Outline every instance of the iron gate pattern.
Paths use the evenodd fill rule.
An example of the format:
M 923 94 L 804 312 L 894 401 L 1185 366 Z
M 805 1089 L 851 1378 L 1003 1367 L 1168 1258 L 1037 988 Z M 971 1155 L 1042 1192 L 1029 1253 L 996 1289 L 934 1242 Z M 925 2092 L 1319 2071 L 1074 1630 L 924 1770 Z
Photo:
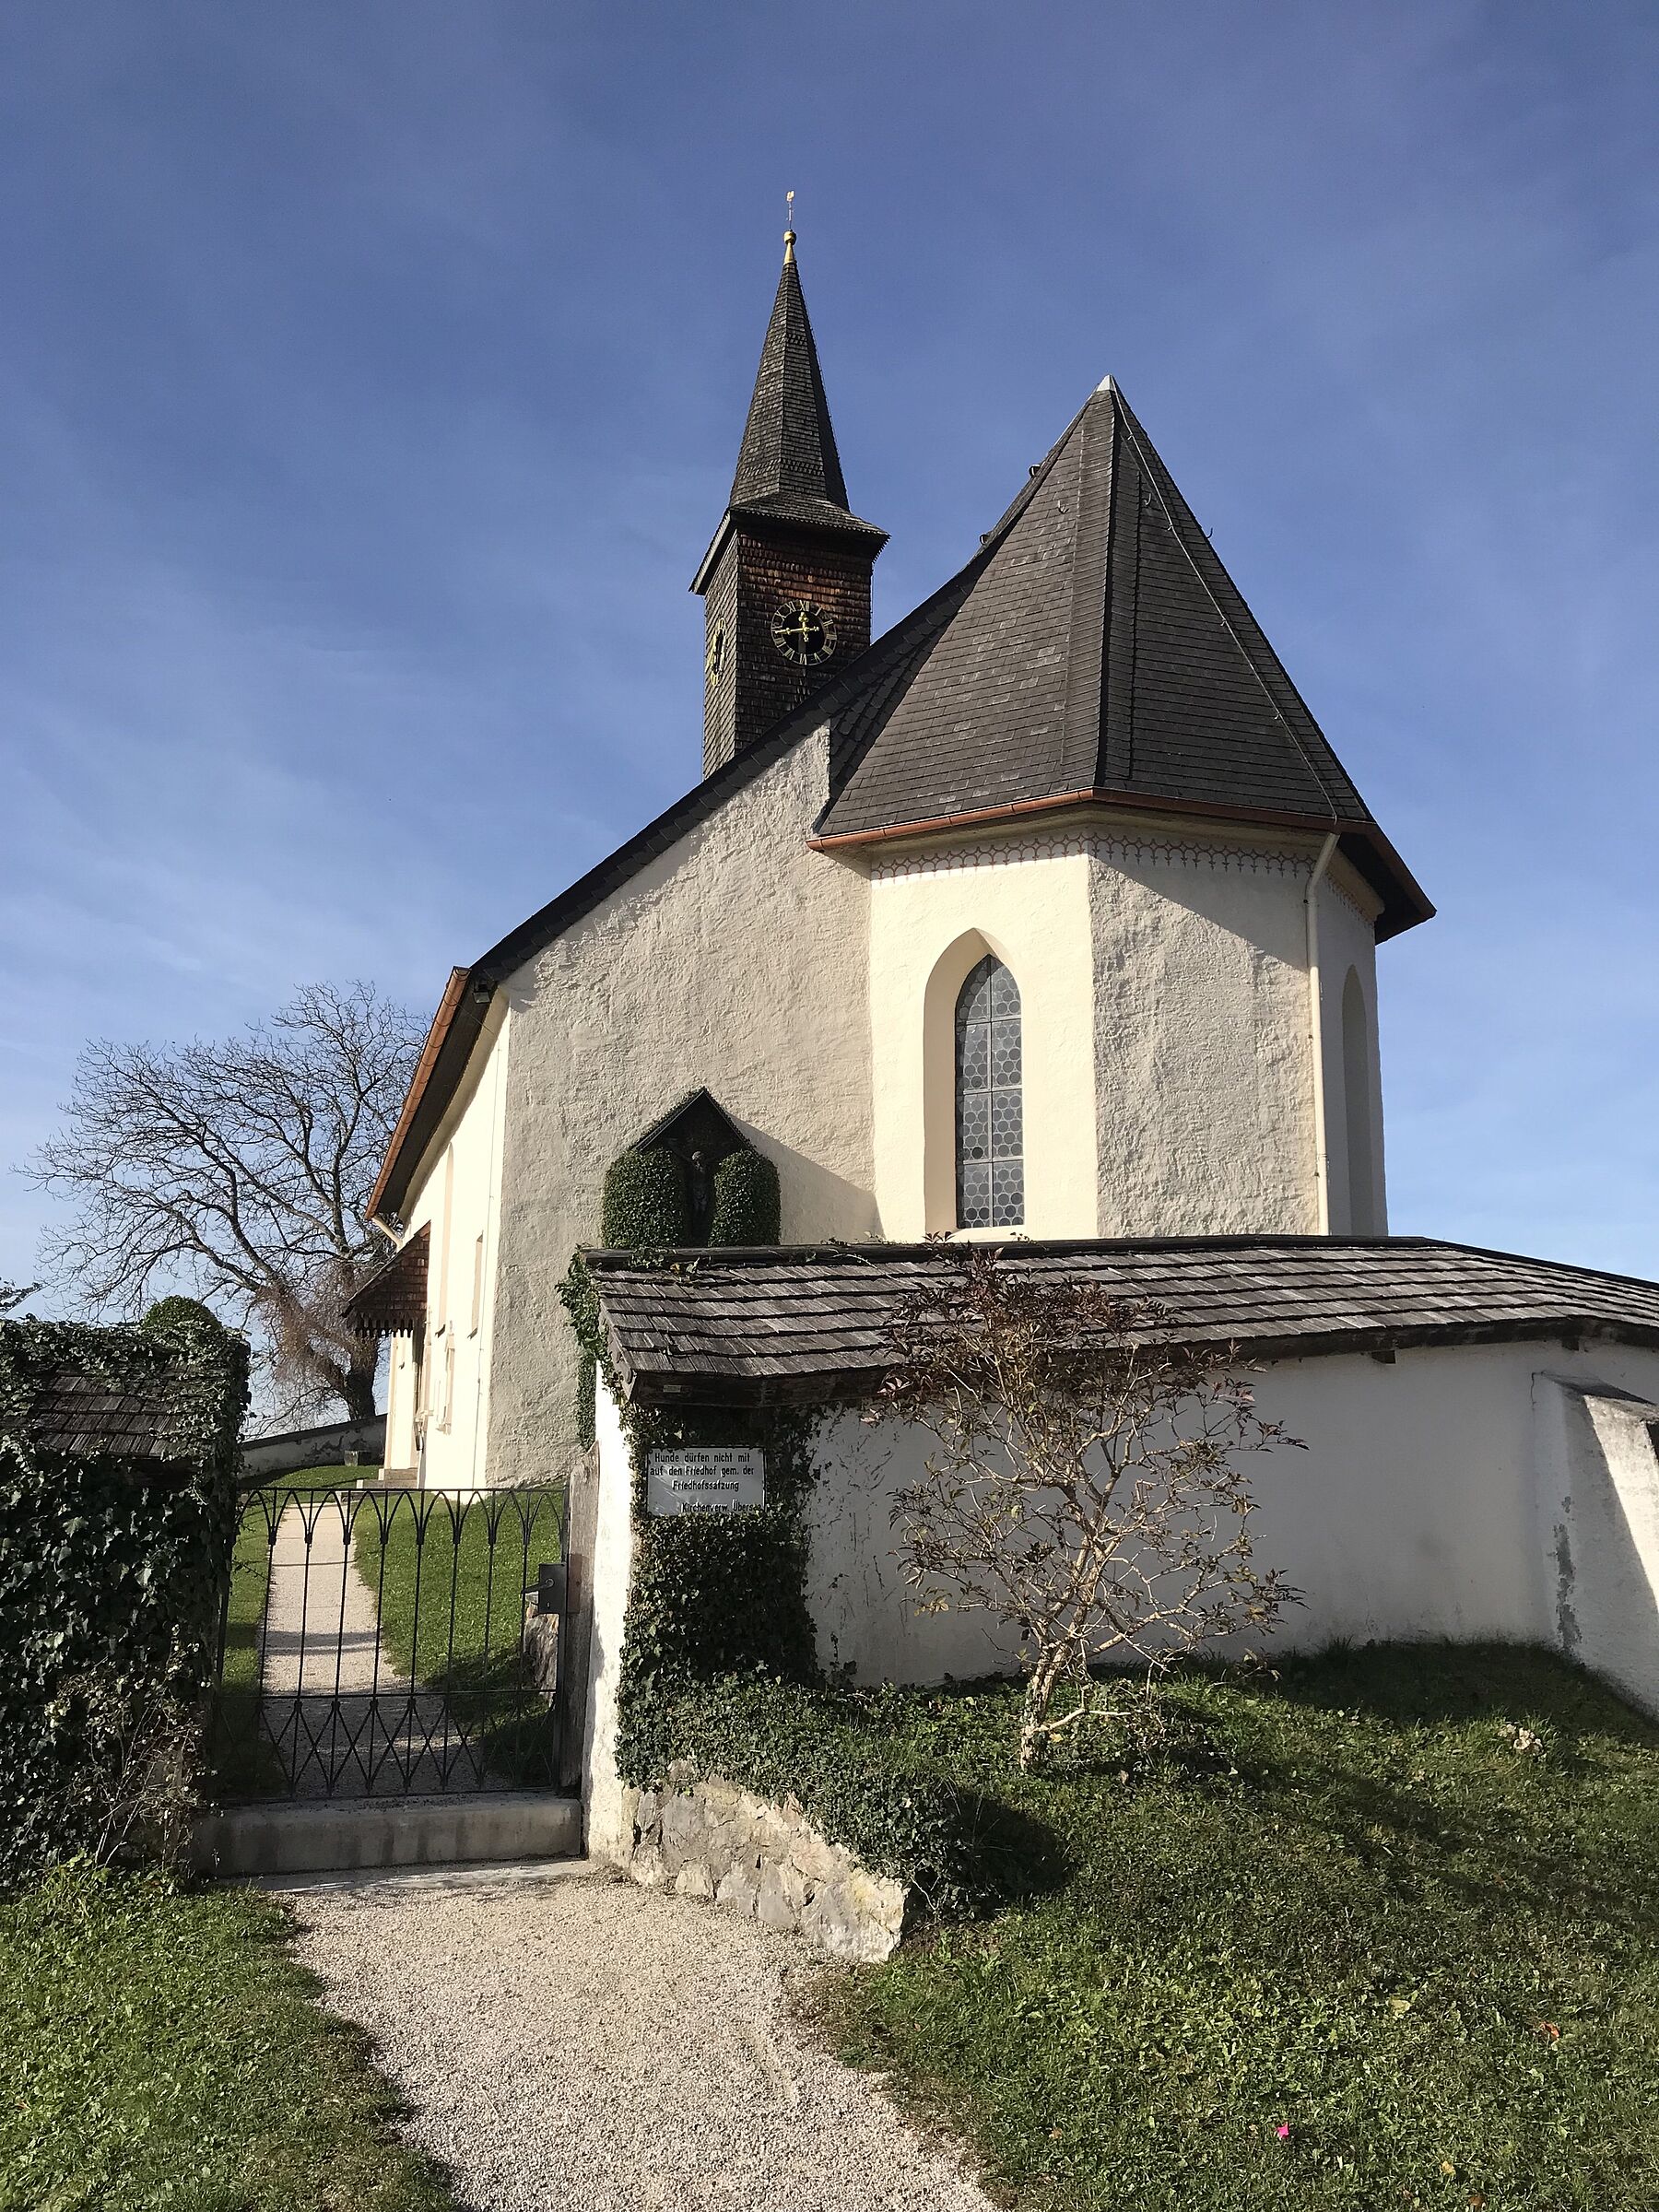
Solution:
M 309 1487 L 303 1482 L 263 1486 L 245 1493 L 224 1618 L 211 1751 L 221 1798 L 335 1798 L 556 1786 L 560 1764 L 558 1637 L 566 1551 L 567 1492 L 561 1485 L 453 1494 L 402 1488 Z

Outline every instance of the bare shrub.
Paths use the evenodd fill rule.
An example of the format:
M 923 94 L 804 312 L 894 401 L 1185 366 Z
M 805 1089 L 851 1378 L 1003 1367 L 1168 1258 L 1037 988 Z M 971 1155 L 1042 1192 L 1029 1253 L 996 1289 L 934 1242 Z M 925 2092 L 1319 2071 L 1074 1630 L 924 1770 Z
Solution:
M 1081 1734 L 1104 1721 L 1145 1719 L 1158 1678 L 1180 1658 L 1242 1632 L 1266 1634 L 1297 1595 L 1276 1569 L 1256 1566 L 1249 1526 L 1256 1507 L 1241 1462 L 1293 1439 L 1260 1416 L 1233 1347 L 1190 1347 L 1173 1340 L 1169 1315 L 1151 1303 L 1124 1301 L 1077 1273 L 1049 1272 L 988 1247 L 951 1248 L 949 1265 L 930 1275 L 892 1324 L 888 1371 L 868 1418 L 898 1417 L 933 1437 L 923 1476 L 895 1500 L 900 1568 L 923 1611 L 985 1610 L 1017 1629 L 1027 1683 L 1018 1747 L 1019 1765 L 1031 1768 L 1067 1731 Z

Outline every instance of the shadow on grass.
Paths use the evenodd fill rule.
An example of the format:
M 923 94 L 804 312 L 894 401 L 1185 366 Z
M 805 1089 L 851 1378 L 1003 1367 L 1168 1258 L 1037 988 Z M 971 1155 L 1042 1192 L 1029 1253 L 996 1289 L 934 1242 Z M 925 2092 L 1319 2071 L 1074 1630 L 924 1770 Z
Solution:
M 1335 1712 L 1356 1710 L 1396 1727 L 1454 1725 L 1492 1718 L 1547 1728 L 1564 1740 L 1588 1735 L 1651 1748 L 1659 1747 L 1659 1724 L 1648 1719 L 1596 1677 L 1551 1653 L 1519 1644 L 1426 1641 L 1422 1643 L 1332 1647 L 1320 1653 L 1277 1660 L 1272 1670 L 1275 1695 L 1287 1704 Z

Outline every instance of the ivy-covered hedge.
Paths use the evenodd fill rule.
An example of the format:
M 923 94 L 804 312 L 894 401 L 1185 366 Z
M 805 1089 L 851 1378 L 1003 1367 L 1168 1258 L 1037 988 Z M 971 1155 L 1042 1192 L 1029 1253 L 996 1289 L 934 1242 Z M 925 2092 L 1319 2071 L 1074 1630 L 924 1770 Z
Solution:
M 731 1153 L 716 1169 L 713 1188 L 713 1209 L 709 1236 L 710 1246 L 771 1246 L 780 1241 L 782 1191 L 775 1163 L 756 1151 L 745 1149 Z
M 629 1408 L 623 1414 L 634 1465 L 635 1559 L 625 1626 L 618 1693 L 620 1765 L 627 1778 L 635 1723 L 649 1729 L 651 1712 L 661 1700 L 675 1698 L 690 1684 L 750 1671 L 805 1684 L 818 1679 L 816 1640 L 805 1594 L 807 1546 L 803 1510 L 811 1488 L 813 1418 L 793 1409 Z M 645 1471 L 652 1450 L 729 1445 L 759 1447 L 766 1456 L 767 1505 L 730 1515 L 652 1518 L 644 1511 Z
M 607 1170 L 603 1189 L 601 1218 L 601 1242 L 608 1248 L 639 1251 L 667 1249 L 688 1243 L 690 1233 L 689 1204 L 683 1165 L 674 1154 L 659 1147 L 642 1153 L 630 1149 L 618 1156 Z
M 157 1732 L 193 1719 L 210 1683 L 221 1605 L 235 1535 L 240 1431 L 247 1396 L 247 1347 L 210 1320 L 165 1316 L 152 1328 L 97 1328 L 29 1320 L 0 1321 L 0 1876 L 109 1844 L 121 1813 L 122 1791 L 140 1786 L 135 1763 L 178 1748 Z M 116 1399 L 165 1405 L 170 1464 L 159 1468 L 114 1451 L 87 1456 L 43 1442 L 40 1409 L 64 1377 L 78 1377 Z
M 792 1794 L 822 1832 L 873 1870 L 912 1886 L 931 1911 L 943 1916 L 974 1912 L 998 1893 L 988 1846 L 997 1816 L 976 1794 L 903 1763 L 877 1711 L 880 1695 L 750 1675 L 695 1683 L 629 1708 L 624 1777 L 641 1787 L 664 1788 L 671 1762 L 690 1759 L 702 1776 L 720 1778 L 778 1803 Z

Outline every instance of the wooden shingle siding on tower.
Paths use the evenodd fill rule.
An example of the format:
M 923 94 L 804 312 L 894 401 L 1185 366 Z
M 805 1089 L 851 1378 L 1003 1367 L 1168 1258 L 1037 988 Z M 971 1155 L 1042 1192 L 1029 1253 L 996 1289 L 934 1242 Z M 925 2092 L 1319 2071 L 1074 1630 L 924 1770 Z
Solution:
M 690 587 L 705 598 L 705 776 L 739 755 L 866 650 L 871 637 L 871 569 L 887 537 L 851 511 L 790 233 L 742 440 L 727 509 Z M 803 598 L 822 610 L 835 626 L 835 649 L 822 664 L 803 668 L 782 657 L 773 641 L 770 624 L 780 606 Z

